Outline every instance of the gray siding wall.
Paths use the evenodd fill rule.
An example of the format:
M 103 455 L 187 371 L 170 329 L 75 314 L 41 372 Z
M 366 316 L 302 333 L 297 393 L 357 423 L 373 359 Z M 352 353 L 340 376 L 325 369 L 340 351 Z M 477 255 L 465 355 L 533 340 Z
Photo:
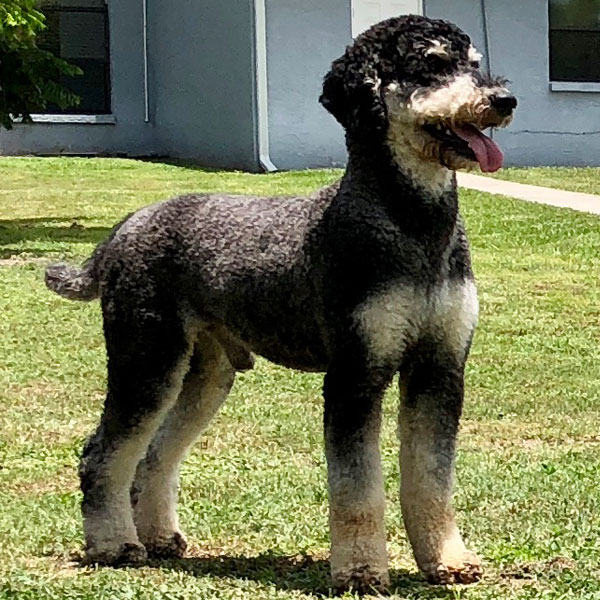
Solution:
M 345 163 L 346 154 L 342 128 L 318 102 L 323 78 L 333 60 L 342 54 L 345 48 L 351 41 L 351 19 L 350 0 L 267 0 L 267 35 L 270 155 L 275 165 L 282 169 L 295 169 L 322 166 L 338 166 Z
M 253 0 L 237 0 L 233 3 L 216 0 L 152 0 L 150 11 L 150 63 L 152 67 L 151 110 L 160 144 L 171 156 L 191 158 L 203 165 L 258 170 L 255 128 Z
M 220 0 L 148 0 L 148 29 L 150 104 L 150 122 L 145 124 L 143 25 L 143 1 L 125 2 L 114 0 L 109 3 L 111 53 L 112 113 L 116 120 L 115 124 L 50 124 L 16 125 L 13 131 L 0 133 L 0 154 L 55 154 L 70 153 L 89 154 L 165 155 L 191 159 L 205 165 L 258 170 L 255 129 L 253 0 L 242 0 L 231 3 Z
M 132 155 L 169 155 L 192 159 L 206 165 L 258 169 L 256 133 L 253 0 L 226 2 L 222 0 L 149 0 L 150 123 L 144 123 L 144 88 L 142 2 L 110 1 L 110 17 L 113 124 L 49 124 L 17 125 L 12 132 L 0 131 L 0 154 L 120 153 Z M 322 79 L 332 62 L 351 41 L 351 0 L 266 0 L 270 145 L 271 160 L 281 169 L 342 165 L 346 158 L 342 129 L 318 103 Z M 494 134 L 506 153 L 506 164 L 600 165 L 600 93 L 552 92 L 549 83 L 547 0 L 486 2 L 491 71 L 509 78 L 520 103 L 512 127 Z M 480 51 L 486 51 L 481 0 L 425 0 L 426 15 L 451 19 L 467 31 Z
M 487 0 L 485 4 L 488 24 L 491 68 L 494 73 L 506 76 L 511 82 L 510 86 L 520 100 L 514 121 L 508 129 L 496 133 L 495 137 L 505 152 L 507 164 L 526 165 L 600 165 L 600 137 L 598 124 L 600 120 L 600 93 L 566 92 L 552 92 L 549 86 L 549 65 L 547 1 L 538 0 L 494 2 Z M 480 51 L 485 51 L 480 0 L 426 0 L 426 15 L 453 20 L 469 33 Z
M 126 153 L 136 155 L 143 155 L 161 152 L 153 128 L 144 123 L 144 101 L 142 8 L 142 2 L 109 2 L 109 15 L 111 46 L 112 111 L 116 120 L 116 124 L 50 124 L 16 125 L 13 131 L 0 131 L 0 154 L 14 154 L 109 153 Z

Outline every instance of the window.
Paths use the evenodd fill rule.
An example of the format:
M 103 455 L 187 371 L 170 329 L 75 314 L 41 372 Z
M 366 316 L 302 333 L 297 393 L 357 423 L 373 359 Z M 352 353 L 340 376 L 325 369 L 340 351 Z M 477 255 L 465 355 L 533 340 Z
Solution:
M 549 6 L 550 46 L 550 80 L 555 81 L 586 82 L 600 82 L 600 0 L 550 0 Z
M 38 45 L 82 69 L 83 75 L 72 77 L 65 76 L 61 82 L 63 86 L 81 97 L 81 103 L 76 107 L 62 111 L 55 107 L 49 107 L 47 112 L 51 113 L 106 114 L 110 113 L 110 73 L 108 31 L 108 13 L 106 0 L 43 0 L 40 5 L 46 17 L 47 29 L 38 37 Z
M 407 14 L 423 14 L 422 0 L 352 0 L 351 6 L 352 12 L 352 35 L 355 37 L 376 23 L 387 18 L 399 16 Z

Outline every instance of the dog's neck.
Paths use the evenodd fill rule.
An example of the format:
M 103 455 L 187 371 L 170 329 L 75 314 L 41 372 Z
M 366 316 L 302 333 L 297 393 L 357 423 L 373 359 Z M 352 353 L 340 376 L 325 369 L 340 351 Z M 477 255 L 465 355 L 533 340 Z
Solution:
M 438 249 L 446 246 L 454 232 L 458 217 L 458 196 L 454 171 L 448 171 L 449 182 L 448 186 L 434 186 L 425 188 L 400 166 L 387 144 L 370 144 L 362 141 L 354 142 L 348 138 L 348 162 L 346 172 L 342 181 L 342 190 L 349 190 L 372 203 L 378 203 L 384 206 L 389 218 L 408 235 L 427 241 L 427 245 L 433 245 Z M 342 193 L 342 198 L 349 197 Z
M 425 161 L 416 156 L 409 147 L 399 143 L 393 144 L 387 140 L 382 143 L 366 143 L 362 140 L 355 140 L 347 137 L 348 157 L 346 177 L 352 179 L 353 185 L 365 188 L 385 201 L 392 204 L 408 202 L 413 205 L 419 203 L 433 204 L 440 202 L 444 205 L 457 203 L 457 193 L 455 172 L 433 162 Z
M 399 172 L 424 194 L 431 198 L 442 197 L 452 190 L 454 183 L 454 172 L 441 164 L 437 157 L 428 159 L 424 157 L 427 144 L 418 128 L 409 128 L 403 123 L 398 123 L 390 121 L 385 144 L 389 150 L 393 161 Z

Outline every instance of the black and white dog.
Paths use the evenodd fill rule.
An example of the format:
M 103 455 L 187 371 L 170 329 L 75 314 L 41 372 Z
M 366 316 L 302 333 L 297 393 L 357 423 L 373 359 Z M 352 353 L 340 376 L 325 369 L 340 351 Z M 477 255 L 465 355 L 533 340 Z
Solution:
M 349 163 L 341 181 L 308 197 L 267 198 L 200 194 L 181 196 L 145 208 L 126 218 L 80 269 L 55 264 L 47 269 L 47 286 L 69 299 L 101 299 L 108 358 L 108 392 L 100 425 L 84 449 L 80 468 L 87 561 L 104 564 L 137 563 L 150 556 L 182 556 L 186 545 L 176 514 L 179 463 L 228 395 L 236 371 L 253 367 L 253 353 L 298 370 L 324 371 L 325 439 L 330 499 L 331 567 L 335 587 L 384 588 L 389 582 L 379 441 L 382 395 L 396 373 L 400 374 L 401 507 L 418 566 L 432 582 L 472 582 L 481 576 L 480 560 L 464 545 L 454 520 L 451 499 L 455 442 L 463 398 L 463 372 L 477 318 L 478 305 L 464 228 L 459 215 L 455 169 L 477 165 L 484 171 L 494 171 L 502 165 L 501 149 L 481 130 L 508 124 L 517 102 L 501 81 L 479 72 L 479 56 L 466 34 L 448 22 L 410 15 L 381 22 L 357 38 L 326 76 L 320 101 L 346 130 Z

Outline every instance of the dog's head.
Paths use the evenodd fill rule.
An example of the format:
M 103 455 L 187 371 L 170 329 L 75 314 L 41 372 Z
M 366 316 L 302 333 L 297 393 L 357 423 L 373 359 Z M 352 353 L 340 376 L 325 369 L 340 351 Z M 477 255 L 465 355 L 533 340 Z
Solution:
M 483 132 L 486 128 L 506 126 L 511 120 L 517 101 L 507 88 L 504 80 L 483 74 L 480 70 L 481 57 L 466 34 L 449 22 L 411 15 L 382 21 L 358 37 L 353 45 L 348 47 L 344 55 L 335 61 L 325 79 L 320 101 L 345 128 L 349 139 L 355 143 L 376 144 L 387 143 L 397 164 L 424 161 L 451 169 L 468 168 L 478 164 L 482 171 L 491 172 L 502 167 L 503 155 L 498 146 Z

